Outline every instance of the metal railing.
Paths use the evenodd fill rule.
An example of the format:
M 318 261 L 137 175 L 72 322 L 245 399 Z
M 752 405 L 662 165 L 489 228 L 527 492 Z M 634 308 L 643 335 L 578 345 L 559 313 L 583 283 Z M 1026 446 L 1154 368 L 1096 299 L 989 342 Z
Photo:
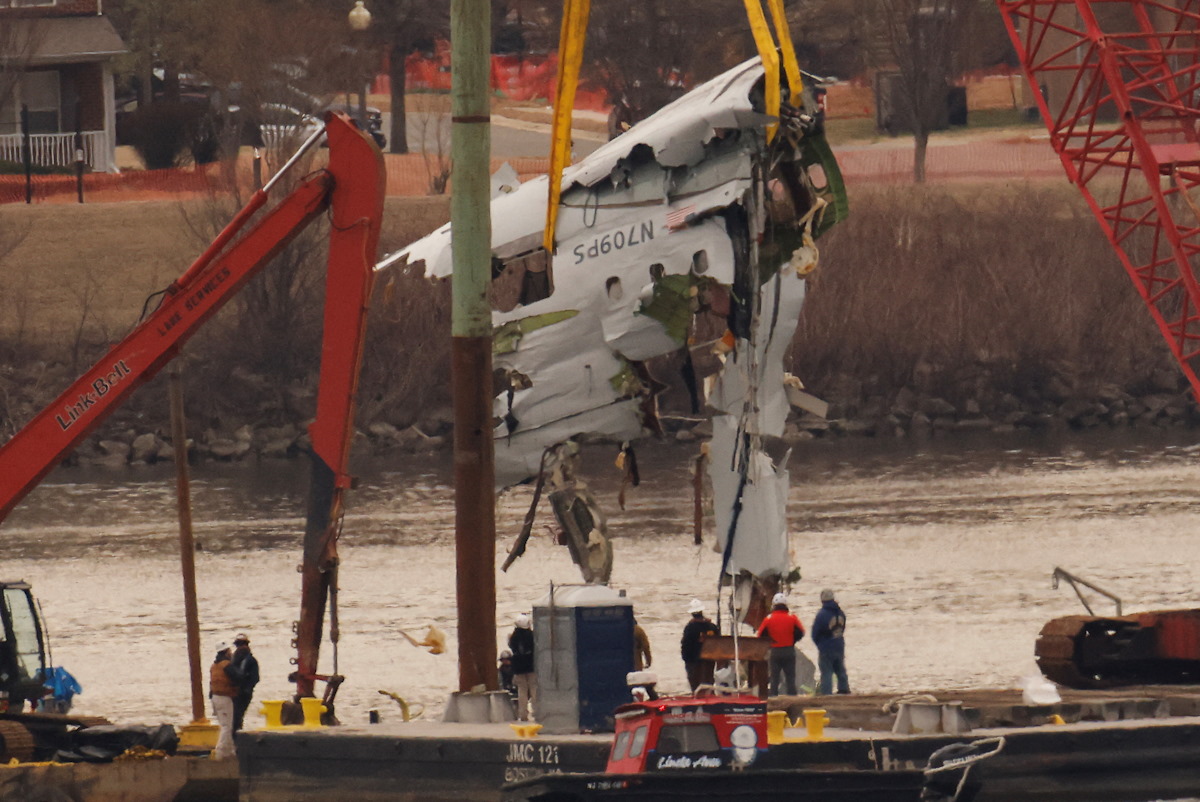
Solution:
M 30 135 L 31 160 L 34 165 L 72 167 L 76 160 L 74 140 L 75 134 L 71 133 L 36 134 Z M 104 171 L 109 169 L 109 157 L 106 151 L 107 138 L 104 131 L 83 131 L 82 136 L 83 142 L 84 160 L 93 170 Z M 23 159 L 21 134 L 0 134 L 0 160 L 22 163 Z

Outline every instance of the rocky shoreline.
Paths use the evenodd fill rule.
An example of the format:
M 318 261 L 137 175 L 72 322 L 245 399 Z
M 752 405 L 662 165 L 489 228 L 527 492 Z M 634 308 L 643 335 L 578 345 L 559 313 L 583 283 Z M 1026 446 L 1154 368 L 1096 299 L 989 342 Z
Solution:
M 1070 187 L 986 183 L 967 187 L 859 187 L 852 216 L 822 239 L 823 264 L 810 280 L 809 294 L 786 368 L 831 406 L 826 420 L 796 413 L 786 426 L 786 441 L 952 437 L 957 433 L 1019 433 L 1027 431 L 1194 427 L 1200 420 L 1190 387 L 1084 205 Z M 260 310 L 228 309 L 190 344 L 186 353 L 187 415 L 195 461 L 284 460 L 305 453 L 317 382 L 313 355 L 321 335 L 316 291 L 298 297 L 276 292 Z M 448 390 L 449 286 L 399 274 L 375 305 L 363 368 L 357 454 L 430 453 L 449 448 L 452 432 Z M 39 330 L 22 318 L 12 341 L 0 341 L 0 441 L 12 435 L 109 346 L 120 326 L 114 318 L 93 330 L 95 311 L 63 302 Z M 66 460 L 74 464 L 115 466 L 172 460 L 165 383 L 161 376 L 143 386 Z M 668 357 L 648 365 L 670 388 L 658 398 L 667 435 L 681 441 L 702 439 L 711 430 L 708 420 L 682 412 L 691 408 L 678 380 L 678 358 Z M 395 247 L 444 221 L 445 205 L 406 204 L 391 207 Z M 709 337 L 720 336 L 723 322 L 705 317 L 696 324 Z M 718 368 L 697 351 L 695 369 L 702 376 Z M 127 289 L 145 281 L 130 274 L 117 284 Z M 16 295 L 9 315 L 25 307 Z M 164 251 L 170 243 L 157 241 L 152 251 Z
M 1012 433 L 1034 431 L 1139 428 L 1184 428 L 1200 426 L 1200 409 L 1177 371 L 1165 368 L 1154 371 L 1145 386 L 1132 391 L 1109 383 L 1083 389 L 1064 377 L 1056 377 L 1017 393 L 978 383 L 972 391 L 942 394 L 906 386 L 895 392 L 860 392 L 831 398 L 827 419 L 810 414 L 795 415 L 788 421 L 783 439 L 791 445 L 810 440 L 866 437 L 887 438 L 953 437 L 956 433 Z M 190 460 L 235 462 L 286 459 L 302 456 L 310 446 L 306 420 L 276 425 L 241 423 L 235 427 L 209 426 L 189 440 Z M 173 460 L 175 454 L 165 425 L 147 429 L 114 423 L 90 438 L 67 460 L 70 464 L 114 468 Z M 452 447 L 453 412 L 446 406 L 421 415 L 414 424 L 402 426 L 383 420 L 368 421 L 357 429 L 353 447 L 357 453 L 379 456 L 391 454 L 430 454 Z M 679 442 L 701 440 L 711 435 L 711 423 L 703 418 L 667 415 L 662 416 L 666 435 Z

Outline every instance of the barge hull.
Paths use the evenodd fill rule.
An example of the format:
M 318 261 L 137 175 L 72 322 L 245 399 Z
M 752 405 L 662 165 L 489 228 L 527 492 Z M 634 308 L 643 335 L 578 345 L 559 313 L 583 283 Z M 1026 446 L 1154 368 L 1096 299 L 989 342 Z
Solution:
M 548 736 L 515 741 L 509 728 L 492 725 L 426 725 L 422 727 L 291 732 L 261 731 L 239 735 L 238 750 L 241 769 L 241 802 L 327 802 L 331 798 L 352 798 L 357 802 L 448 802 L 497 801 L 502 785 L 551 773 L 599 773 L 605 765 L 609 739 L 603 736 Z M 1200 723 L 1192 717 L 1101 724 L 1095 723 L 998 730 L 977 730 L 968 735 L 899 736 L 883 733 L 843 731 L 830 741 L 786 743 L 773 747 L 763 759 L 761 769 L 881 769 L 905 772 L 923 767 L 931 754 L 942 746 L 989 735 L 1003 735 L 1007 742 L 1003 752 L 979 765 L 971 777 L 981 782 L 976 802 L 1008 802 L 1014 799 L 1052 802 L 1137 802 L 1195 796 L 1200 786 Z M 461 726 L 473 730 L 471 737 L 455 737 Z
M 239 795 L 237 767 L 233 761 L 215 761 L 204 758 L 173 757 L 164 759 L 138 760 L 96 764 L 80 763 L 61 764 L 47 763 L 0 765 L 0 802 L 30 802 L 34 800 L 100 802 L 233 802 Z

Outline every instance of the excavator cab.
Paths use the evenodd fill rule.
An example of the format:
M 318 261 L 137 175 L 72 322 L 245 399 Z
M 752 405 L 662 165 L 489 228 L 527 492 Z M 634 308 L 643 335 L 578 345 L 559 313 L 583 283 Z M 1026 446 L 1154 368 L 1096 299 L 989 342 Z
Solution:
M 25 701 L 36 701 L 46 693 L 43 683 L 47 667 L 45 635 L 38 609 L 29 584 L 25 582 L 0 582 L 0 624 L 0 712 L 22 712 Z

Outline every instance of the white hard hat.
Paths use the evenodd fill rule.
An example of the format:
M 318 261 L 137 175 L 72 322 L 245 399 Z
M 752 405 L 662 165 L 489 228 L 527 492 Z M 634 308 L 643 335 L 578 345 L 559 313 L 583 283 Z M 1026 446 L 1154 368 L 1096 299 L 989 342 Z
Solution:
M 787 597 L 784 593 L 780 592 L 775 594 L 772 601 L 772 605 L 787 605 L 788 601 Z
M 701 600 L 695 598 L 689 603 L 688 610 L 689 613 L 702 613 L 704 609 L 704 606 Z
M 528 614 L 522 613 L 515 618 L 515 624 L 518 628 L 529 629 L 531 624 Z
M 220 653 L 226 651 L 231 647 L 225 642 L 219 642 L 216 647 L 216 653 Z

